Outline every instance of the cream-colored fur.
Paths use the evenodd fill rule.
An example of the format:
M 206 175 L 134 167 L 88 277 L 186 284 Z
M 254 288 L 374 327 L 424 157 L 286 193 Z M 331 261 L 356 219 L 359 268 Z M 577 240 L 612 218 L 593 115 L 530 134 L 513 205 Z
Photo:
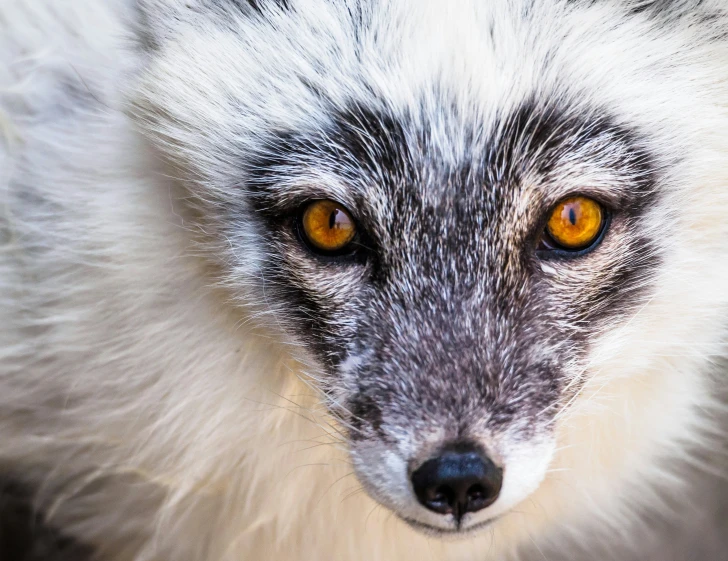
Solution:
M 659 208 L 649 215 L 655 229 L 679 233 L 665 237 L 666 257 L 649 301 L 625 323 L 606 333 L 590 352 L 585 387 L 557 420 L 558 451 L 540 488 L 487 531 L 457 542 L 420 535 L 361 492 L 347 455 L 345 438 L 318 400 L 315 365 L 273 325 L 259 325 L 241 297 L 216 284 L 215 270 L 198 244 L 194 211 L 186 206 L 186 192 L 161 153 L 163 126 L 139 119 L 140 108 L 165 105 L 171 114 L 188 118 L 189 132 L 215 122 L 216 105 L 204 102 L 227 84 L 242 88 L 246 62 L 222 75 L 214 73 L 237 59 L 235 35 L 186 28 L 162 47 L 164 54 L 149 61 L 135 49 L 130 5 L 105 0 L 3 0 L 0 19 L 0 467 L 35 486 L 38 504 L 55 527 L 99 548 L 100 558 L 117 561 L 338 560 L 354 561 L 485 560 L 513 554 L 517 547 L 567 547 L 574 541 L 607 539 L 613 530 L 635 540 L 635 513 L 644 506 L 665 514 L 664 495 L 679 496 L 693 447 L 708 447 L 721 428 L 711 423 L 721 376 L 711 366 L 722 354 L 728 283 L 728 41 L 698 41 L 690 28 L 653 32 L 639 17 L 615 31 L 605 24 L 617 9 L 608 2 L 569 16 L 571 32 L 554 55 L 569 74 L 539 77 L 545 87 L 561 78 L 584 84 L 585 95 L 597 90 L 653 138 L 663 164 L 671 167 Z M 466 2 L 450 12 L 435 1 L 391 0 L 391 19 L 412 27 L 404 59 L 402 83 L 384 73 L 373 79 L 395 104 L 403 104 L 436 55 L 453 74 L 470 75 L 473 56 L 484 47 L 469 36 L 474 12 L 510 13 L 505 2 Z M 524 74 L 520 83 L 476 84 L 493 103 L 531 87 L 538 54 L 502 56 L 480 58 L 483 75 L 492 77 L 520 64 Z M 293 111 L 272 91 L 265 94 L 271 111 Z M 459 58 L 447 59 L 456 37 L 465 37 Z M 501 47 L 518 51 L 518 30 Z M 543 23 L 543 34 L 558 26 L 556 17 Z

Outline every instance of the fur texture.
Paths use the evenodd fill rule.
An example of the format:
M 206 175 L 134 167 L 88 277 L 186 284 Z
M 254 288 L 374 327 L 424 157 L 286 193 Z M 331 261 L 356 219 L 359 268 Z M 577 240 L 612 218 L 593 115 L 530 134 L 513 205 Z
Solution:
M 45 522 L 110 561 L 277 559 L 416 560 L 553 559 L 682 559 L 681 546 L 712 561 L 728 557 L 719 539 L 725 514 L 724 344 L 728 281 L 728 14 L 720 1 L 516 0 L 443 2 L 436 0 L 187 0 L 72 0 L 61 9 L 51 0 L 5 0 L 0 12 L 0 473 L 29 491 Z M 420 507 L 408 483 L 412 467 L 456 439 L 476 442 L 504 468 L 504 489 L 495 505 L 457 522 Z M 573 193 L 590 195 L 610 209 L 610 225 L 595 251 L 570 258 L 536 251 L 545 212 Z M 352 211 L 361 232 L 357 253 L 340 260 L 312 255 L 296 235 L 296 216 L 307 200 L 336 199 Z

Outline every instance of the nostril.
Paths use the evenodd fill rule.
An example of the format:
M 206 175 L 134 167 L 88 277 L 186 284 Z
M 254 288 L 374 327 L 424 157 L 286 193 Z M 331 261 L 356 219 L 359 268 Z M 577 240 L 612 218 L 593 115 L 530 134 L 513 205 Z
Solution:
M 467 492 L 468 499 L 473 501 L 478 500 L 484 500 L 487 494 L 484 488 L 481 484 L 475 484 L 470 487 Z
M 471 447 L 446 448 L 438 457 L 428 460 L 413 473 L 411 479 L 416 496 L 422 505 L 434 512 L 441 514 L 454 514 L 458 518 L 469 512 L 475 512 L 483 509 L 495 502 L 500 492 L 502 484 L 502 471 L 488 458 Z
M 425 490 L 426 497 L 424 499 L 424 504 L 431 510 L 443 514 L 447 514 L 452 512 L 452 506 L 455 501 L 455 494 L 451 488 L 444 485 L 442 485 L 434 488 Z
M 494 489 L 487 489 L 481 484 L 474 484 L 467 491 L 465 512 L 475 512 L 484 508 L 493 502 L 497 497 L 497 491 L 494 496 Z

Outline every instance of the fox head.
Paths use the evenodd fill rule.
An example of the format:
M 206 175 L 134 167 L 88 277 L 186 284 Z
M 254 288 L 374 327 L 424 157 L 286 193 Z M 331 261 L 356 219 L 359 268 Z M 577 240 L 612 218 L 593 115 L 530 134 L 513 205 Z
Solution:
M 322 397 L 346 434 L 356 473 L 369 494 L 414 526 L 435 533 L 467 532 L 492 522 L 536 491 L 569 442 L 566 419 L 579 407 L 609 410 L 635 407 L 632 401 L 599 402 L 599 389 L 624 380 L 681 388 L 666 372 L 692 372 L 703 364 L 690 349 L 713 350 L 725 301 L 723 248 L 726 160 L 724 92 L 715 75 L 728 52 L 719 39 L 723 12 L 671 3 L 549 0 L 500 2 L 360 1 L 143 0 L 140 45 L 146 56 L 134 114 L 158 147 L 180 168 L 220 282 L 255 321 L 272 325 L 312 363 Z M 669 440 L 681 430 L 672 420 L 654 418 L 655 431 Z

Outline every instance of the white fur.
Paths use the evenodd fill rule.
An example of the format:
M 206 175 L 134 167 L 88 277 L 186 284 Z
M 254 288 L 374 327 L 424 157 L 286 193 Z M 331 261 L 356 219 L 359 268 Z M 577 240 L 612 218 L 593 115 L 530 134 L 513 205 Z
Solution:
M 321 0 L 303 0 L 296 19 L 278 13 L 276 44 L 266 25 L 234 20 L 246 35 L 181 20 L 172 31 L 159 22 L 163 54 L 148 61 L 134 49 L 128 7 L 121 1 L 6 0 L 0 9 L 0 463 L 39 487 L 38 502 L 58 527 L 99 547 L 105 559 L 216 561 L 245 559 L 381 561 L 495 559 L 530 541 L 567 547 L 571 540 L 603 539 L 602 529 L 628 531 L 633 511 L 658 503 L 660 487 L 679 492 L 680 460 L 692 446 L 710 447 L 711 409 L 718 405 L 710 366 L 724 355 L 724 322 L 728 292 L 728 41 L 701 42 L 689 26 L 656 31 L 646 18 L 623 19 L 609 2 L 569 13 L 554 0 L 534 3 L 543 13 L 540 29 L 528 27 L 515 17 L 521 2 L 390 0 L 380 16 L 381 42 L 357 53 L 336 9 Z M 543 483 L 527 481 L 547 468 L 538 457 L 509 494 L 531 497 L 485 532 L 456 543 L 421 536 L 357 490 L 343 438 L 318 401 L 314 369 L 295 343 L 248 311 L 244 287 L 218 286 L 195 238 L 184 191 L 138 128 L 162 142 L 169 131 L 138 108 L 163 105 L 184 126 L 189 142 L 166 148 L 207 186 L 224 185 L 235 170 L 218 147 L 232 136 L 254 152 L 262 132 L 281 123 L 290 128 L 316 117 L 316 100 L 286 77 L 337 51 L 329 75 L 313 74 L 332 98 L 365 97 L 360 74 L 395 108 L 406 109 L 422 83 L 441 72 L 456 93 L 468 91 L 482 113 L 513 106 L 529 92 L 558 90 L 560 80 L 578 85 L 582 95 L 621 111 L 619 117 L 647 134 L 667 173 L 660 205 L 647 216 L 653 230 L 665 233 L 666 257 L 651 298 L 627 323 L 604 333 L 585 370 L 571 373 L 587 381 L 574 403 L 558 417 L 556 451 Z M 229 123 L 226 91 L 246 98 L 245 123 Z M 148 1 L 161 20 L 183 4 L 175 0 Z M 254 274 L 258 258 L 246 254 L 240 279 Z M 494 44 L 482 31 L 484 21 L 495 22 Z M 86 106 L 68 88 L 88 96 Z

